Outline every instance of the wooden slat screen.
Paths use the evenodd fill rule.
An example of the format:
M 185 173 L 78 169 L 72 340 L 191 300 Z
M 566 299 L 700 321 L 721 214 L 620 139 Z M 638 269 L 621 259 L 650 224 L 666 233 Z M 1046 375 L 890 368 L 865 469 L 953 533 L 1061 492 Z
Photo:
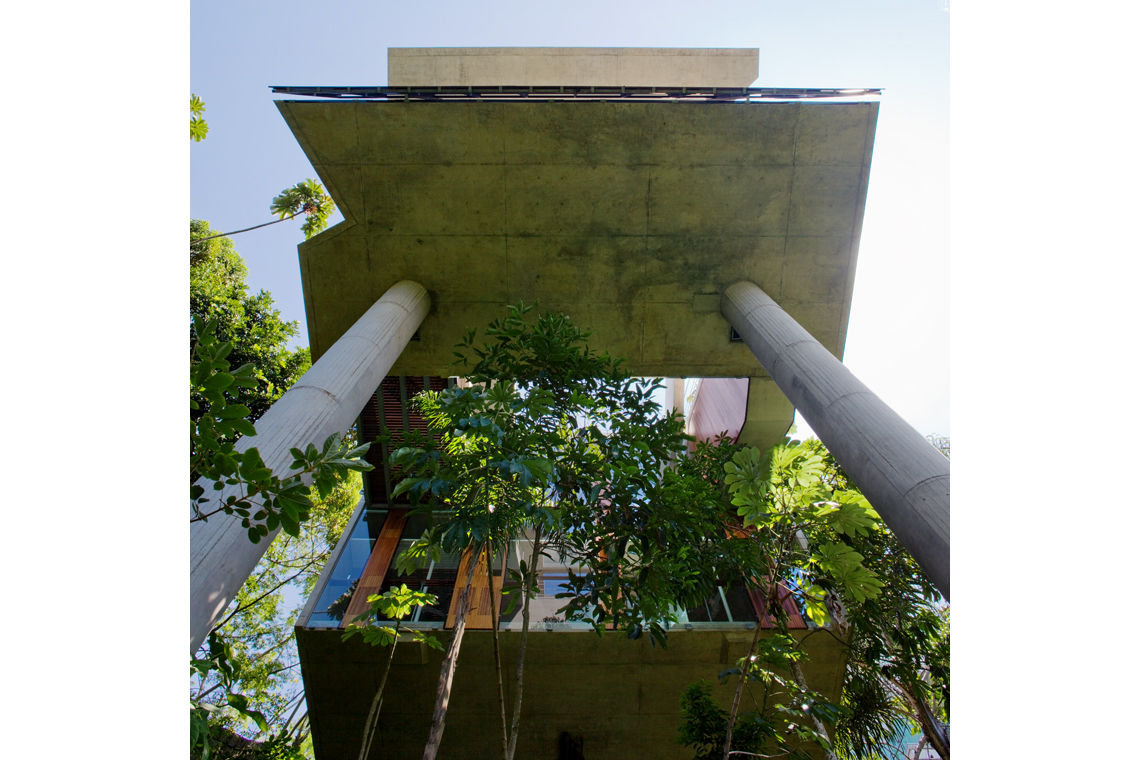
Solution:
M 408 430 L 428 435 L 427 421 L 414 407 L 413 398 L 425 388 L 436 391 L 448 388 L 449 378 L 434 376 L 387 376 L 360 414 L 360 441 L 373 441 L 385 431 L 392 435 L 392 443 L 373 444 L 365 458 L 375 467 L 365 475 L 366 491 L 371 505 L 409 504 L 406 495 L 392 500 L 391 491 L 399 480 L 399 474 L 387 462 L 392 450 L 407 442 Z

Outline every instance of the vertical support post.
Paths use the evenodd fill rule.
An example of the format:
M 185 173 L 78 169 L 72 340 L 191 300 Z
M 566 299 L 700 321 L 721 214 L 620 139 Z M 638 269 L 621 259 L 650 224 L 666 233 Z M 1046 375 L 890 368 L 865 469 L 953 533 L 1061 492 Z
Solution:
M 289 448 L 303 448 L 310 443 L 321 444 L 329 435 L 349 429 L 427 315 L 431 300 L 422 285 L 406 280 L 394 284 L 256 423 L 257 436 L 239 439 L 235 447 L 238 453 L 256 445 L 266 465 L 280 476 L 287 472 L 292 461 Z M 194 653 L 258 562 L 278 531 L 272 532 L 254 545 L 236 517 L 220 514 L 205 522 L 191 522 L 191 591 L 190 652 Z M 211 512 L 236 490 L 232 487 L 213 492 L 211 483 L 200 481 L 208 494 L 215 494 L 214 501 L 202 507 L 202 512 Z
M 756 284 L 742 280 L 727 288 L 722 299 L 722 312 L 779 387 L 801 413 L 833 455 L 945 597 L 949 599 L 949 567 L 950 477 L 948 460 L 886 404 L 875 395 Z

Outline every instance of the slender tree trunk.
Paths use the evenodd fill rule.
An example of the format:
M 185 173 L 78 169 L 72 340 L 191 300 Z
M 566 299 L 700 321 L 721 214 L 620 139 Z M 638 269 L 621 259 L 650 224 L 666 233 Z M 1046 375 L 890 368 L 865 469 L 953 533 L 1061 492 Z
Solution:
M 778 580 L 774 585 L 769 605 L 771 613 L 774 617 L 780 634 L 786 637 L 790 636 L 788 626 L 788 615 L 783 606 L 780 596 L 780 586 Z M 813 714 L 808 713 L 814 729 L 829 743 L 826 753 L 827 760 L 839 760 L 831 744 L 832 738 L 830 733 L 820 719 Z M 798 686 L 805 691 L 809 690 L 802 668 L 796 660 L 791 660 L 788 664 L 790 672 Z
M 291 215 L 257 225 L 229 232 L 216 234 L 191 241 L 191 245 L 202 242 L 222 237 L 230 236 L 261 228 L 292 219 L 304 212 L 304 209 Z
M 305 739 L 310 734 L 308 719 L 307 710 L 298 720 L 296 724 L 292 729 L 295 733 L 292 743 L 292 749 L 299 750 Z M 302 731 L 302 726 L 304 727 Z
M 816 731 L 828 741 L 829 747 L 826 754 L 827 760 L 839 760 L 833 748 L 830 748 L 831 742 L 831 736 L 826 727 L 819 718 L 814 715 L 809 713 L 813 725 Z M 798 662 L 793 660 L 789 663 L 789 667 L 794 679 L 801 689 L 809 690 L 802 670 Z M 781 626 L 783 630 L 786 636 L 786 626 Z
M 305 702 L 303 698 L 303 691 L 297 695 L 297 703 L 288 717 L 283 724 L 282 733 L 287 736 L 300 725 L 300 720 L 294 723 L 298 711 Z M 307 710 L 301 716 L 303 719 L 307 714 Z
M 506 760 L 512 760 L 516 749 L 523 697 L 524 670 L 528 631 L 529 632 L 531 591 L 533 587 L 533 581 L 537 579 L 537 565 L 540 553 L 541 527 L 536 525 L 534 531 L 531 558 L 528 575 L 525 579 L 523 610 L 522 632 L 517 664 L 513 711 L 507 749 Z
M 727 726 L 723 758 L 728 760 L 731 751 L 733 732 L 739 709 L 740 703 L 750 664 L 761 634 L 761 620 L 757 619 L 754 635 L 746 654 L 744 663 L 727 720 Z
M 424 751 L 423 760 L 436 760 L 443 734 L 451 687 L 466 626 L 466 617 L 473 577 L 478 555 L 477 549 L 469 566 L 465 584 L 458 603 L 458 610 L 453 638 L 442 663 L 431 727 Z
M 950 760 L 950 748 L 949 739 L 946 735 L 944 729 L 934 716 L 932 711 L 918 692 L 911 687 L 910 683 L 899 680 L 894 683 L 900 689 L 922 728 L 926 738 L 943 760 Z
M 504 760 L 508 760 L 507 749 L 507 724 L 499 633 L 498 610 L 498 601 L 496 597 L 493 570 L 491 565 L 492 557 L 490 542 L 485 547 L 487 570 L 488 591 L 490 598 L 493 652 L 498 692 L 498 702 L 501 726 L 501 748 Z M 504 551 L 504 560 L 505 562 L 506 551 Z
M 389 655 L 381 681 L 372 701 L 365 723 L 359 760 L 366 760 L 375 732 L 376 727 L 378 723 L 380 710 L 382 702 L 382 697 L 394 658 L 399 634 L 399 620 L 397 619 L 395 629 L 395 638 L 392 643 Z

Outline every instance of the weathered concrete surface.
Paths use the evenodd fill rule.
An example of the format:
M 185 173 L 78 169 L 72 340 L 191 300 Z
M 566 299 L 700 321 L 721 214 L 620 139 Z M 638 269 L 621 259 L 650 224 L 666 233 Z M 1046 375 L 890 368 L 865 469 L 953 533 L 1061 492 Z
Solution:
M 403 280 L 392 285 L 308 372 L 256 422 L 257 436 L 240 439 L 235 447 L 240 452 L 256 445 L 266 465 L 280 475 L 287 473 L 292 459 L 289 448 L 303 448 L 310 443 L 321 444 L 330 435 L 348 430 L 415 332 L 429 310 L 429 296 L 421 285 Z M 275 537 L 276 530 L 254 545 L 236 517 L 219 514 L 205 522 L 191 522 L 190 593 L 190 652 L 195 652 Z M 235 486 L 214 492 L 209 481 L 198 481 L 216 498 L 200 510 L 209 514 L 232 493 L 239 493 Z
M 947 599 L 949 595 L 950 462 L 863 384 L 756 284 L 743 280 L 725 290 L 722 311 L 772 377 L 903 544 Z
M 667 377 L 740 377 L 765 375 L 745 345 L 729 342 L 729 329 L 717 306 L 724 289 L 741 278 L 760 283 L 822 344 L 839 356 L 844 343 L 878 104 L 872 103 L 374 102 L 278 102 L 278 107 L 347 220 L 299 246 L 311 351 L 318 358 L 389 285 L 403 277 L 421 282 L 432 294 L 433 311 L 392 372 L 413 375 L 451 373 L 452 347 L 467 330 L 501 316 L 505 305 L 523 300 L 564 312 L 594 334 L 590 346 L 624 358 L 634 374 Z
M 680 696 L 687 685 L 702 679 L 712 684 L 714 697 L 727 709 L 736 683 L 719 684 L 717 675 L 745 654 L 754 632 L 741 628 L 734 630 L 676 630 L 670 633 L 667 648 L 651 647 L 647 636 L 635 641 L 618 632 L 598 637 L 592 632 L 532 631 L 528 639 L 523 708 L 517 757 L 531 759 L 556 758 L 560 732 L 583 738 L 584 756 L 591 760 L 674 759 L 692 758 L 693 752 L 675 742 L 680 724 Z M 317 760 L 357 757 L 366 711 L 379 683 L 387 649 L 369 647 L 356 638 L 342 643 L 339 631 L 298 629 L 297 636 Z M 452 691 L 440 758 L 481 760 L 494 756 L 499 746 L 499 719 L 489 630 L 466 632 Z M 415 644 L 401 644 L 385 691 L 379 731 L 370 758 L 420 758 L 430 722 L 442 654 Z M 827 633 L 792 632 L 798 639 L 807 636 L 805 674 L 810 687 L 837 701 L 845 664 L 844 647 Z M 500 633 L 507 676 L 508 701 L 512 696 L 519 632 Z M 451 632 L 441 635 L 445 645 Z
M 486 85 L 563 86 L 617 86 L 748 87 L 758 77 L 758 49 L 646 48 L 545 48 L 509 47 L 505 48 L 388 48 L 388 85 L 393 86 L 482 86 Z

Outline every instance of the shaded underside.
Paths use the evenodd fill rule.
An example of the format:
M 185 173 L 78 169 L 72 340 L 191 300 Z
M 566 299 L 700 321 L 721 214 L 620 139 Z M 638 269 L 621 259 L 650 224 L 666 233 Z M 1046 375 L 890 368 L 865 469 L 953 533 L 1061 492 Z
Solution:
M 593 333 L 592 347 L 624 358 L 633 374 L 656 376 L 764 376 L 747 347 L 729 340 L 729 326 L 719 312 L 719 293 L 737 279 L 751 279 L 773 296 L 835 355 L 842 355 L 877 108 L 877 103 L 824 103 L 426 102 L 281 102 L 277 105 L 347 220 L 300 246 L 311 351 L 316 360 L 388 286 L 403 278 L 421 282 L 432 295 L 432 311 L 391 374 L 450 375 L 453 346 L 466 330 L 502 315 L 504 305 L 522 300 L 564 312 Z

